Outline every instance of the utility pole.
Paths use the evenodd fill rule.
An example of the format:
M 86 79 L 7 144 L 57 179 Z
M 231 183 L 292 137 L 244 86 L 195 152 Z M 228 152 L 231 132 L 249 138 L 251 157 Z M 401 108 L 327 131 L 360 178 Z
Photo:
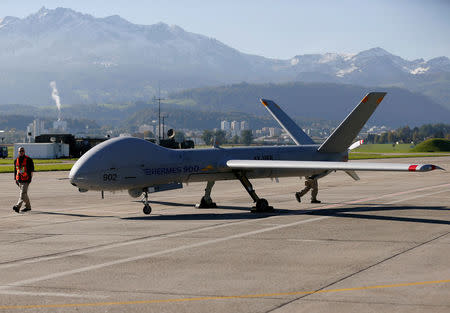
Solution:
M 163 130 L 162 128 L 163 137 L 163 141 L 165 138 L 165 123 L 164 123 L 166 115 L 165 117 L 163 114 L 162 121 L 163 121 L 162 124 Z
M 165 137 L 165 133 L 166 135 L 165 128 L 165 119 L 166 119 L 170 116 L 166 114 L 163 114 L 162 119 L 162 134 L 163 132 L 162 138 L 164 141 Z
M 165 99 L 158 96 L 158 98 L 154 97 L 153 99 L 154 101 L 158 101 L 158 142 L 160 142 L 161 138 L 161 100 L 165 100 Z

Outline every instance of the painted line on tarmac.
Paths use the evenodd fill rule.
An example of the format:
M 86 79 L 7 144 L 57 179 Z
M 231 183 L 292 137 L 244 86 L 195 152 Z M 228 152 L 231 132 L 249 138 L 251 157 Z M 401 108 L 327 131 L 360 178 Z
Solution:
M 314 294 L 327 293 L 343 292 L 380 289 L 394 288 L 418 286 L 450 283 L 450 279 L 445 280 L 441 280 L 405 283 L 400 283 L 384 285 L 366 286 L 360 287 L 333 289 L 328 289 L 316 291 L 307 291 L 287 292 L 271 293 L 227 296 L 215 296 L 197 297 L 185 298 L 163 299 L 145 300 L 112 302 L 82 303 L 54 304 L 32 305 L 1 305 L 0 310 L 13 309 L 30 309 L 53 308 L 84 307 L 116 306 L 123 305 L 150 304 L 172 303 L 189 302 L 201 301 L 222 300 L 247 299 L 258 298 L 264 298 L 286 296 L 293 296 Z
M 412 197 L 408 198 L 407 200 L 412 200 L 418 198 L 430 196 L 441 193 L 450 191 L 446 189 L 447 190 L 443 190 L 426 194 L 419 195 Z M 387 204 L 393 204 L 405 201 L 405 200 L 401 199 L 400 200 L 392 201 Z M 376 205 L 381 207 L 383 206 L 385 206 L 381 204 L 380 205 Z
M 220 238 L 212 239 L 191 244 L 183 245 L 178 247 L 131 257 L 116 260 L 80 268 L 42 276 L 18 281 L 6 284 L 7 285 L 0 286 L 0 290 L 4 290 L 15 287 L 32 284 L 38 282 L 62 277 L 66 276 L 90 271 L 100 269 L 105 267 L 127 263 L 136 261 L 156 256 L 187 250 L 192 248 L 196 248 L 208 245 L 245 237 L 289 227 L 295 226 L 311 222 L 313 222 L 329 218 L 329 216 L 321 216 L 323 217 L 318 217 L 286 224 L 238 234 Z
M 45 297 L 58 297 L 79 298 L 93 298 L 102 299 L 110 297 L 108 296 L 94 295 L 71 293 L 48 292 L 29 292 L 25 291 L 9 290 L 0 290 L 0 296 L 1 294 L 8 295 L 17 295 Z
M 254 235 L 303 224 L 331 218 L 334 216 L 322 216 L 319 217 L 298 221 L 292 223 L 279 225 L 262 229 L 229 236 L 181 246 L 169 249 L 132 257 L 125 258 L 71 270 L 54 273 L 38 277 L 17 281 L 0 286 L 0 290 L 7 290 L 13 287 L 17 287 L 43 281 L 99 269 L 107 267 L 140 260 L 152 257 L 176 252 L 222 242 Z M 149 239 L 144 239 L 140 242 L 154 241 L 163 238 L 169 238 L 181 236 L 182 234 L 191 233 L 239 224 L 253 222 L 261 219 L 248 220 L 232 223 L 221 224 L 176 234 L 157 237 L 153 237 Z M 340 207 L 348 204 L 357 203 L 361 201 L 368 201 L 388 196 L 389 195 L 385 195 L 374 198 L 367 198 L 363 200 L 357 200 L 345 203 L 331 205 L 319 207 L 316 209 L 324 209 Z M 422 195 L 417 195 L 409 198 L 405 198 L 394 201 L 399 202 L 420 197 L 427 196 L 427 194 Z M 124 246 L 130 244 L 135 244 L 139 241 L 130 241 L 132 242 L 120 243 L 113 246 Z M 422 188 L 419 190 L 426 190 L 437 187 L 450 186 L 449 184 L 435 186 Z M 110 247 L 111 246 L 99 248 L 93 248 L 91 252 L 99 251 Z M 64 256 L 69 256 L 86 253 L 86 251 L 71 253 Z M 313 211 L 315 210 L 307 210 L 305 214 Z M 417 190 L 410 190 L 409 193 L 413 192 L 417 192 Z M 409 192 L 401 192 L 404 194 Z M 399 193 L 393 194 L 398 195 Z M 278 217 L 279 215 L 273 216 Z
M 358 203 L 361 201 L 367 201 L 376 200 L 384 198 L 399 196 L 406 194 L 408 194 L 427 190 L 432 189 L 448 187 L 450 187 L 450 183 L 446 183 L 448 184 L 443 184 L 426 187 L 410 190 L 394 193 L 363 199 L 351 201 L 346 203 L 351 204 Z M 421 195 L 416 196 L 421 198 Z
M 42 281 L 49 280 L 66 276 L 90 271 L 100 269 L 105 267 L 117 265 L 125 263 L 132 262 L 148 258 L 195 248 L 218 243 L 234 239 L 236 239 L 268 232 L 285 228 L 322 220 L 331 218 L 334 216 L 322 216 L 318 217 L 294 222 L 265 228 L 258 230 L 242 233 L 220 238 L 213 239 L 191 244 L 183 245 L 178 247 L 132 257 L 125 258 L 112 261 L 89 266 L 83 267 L 76 269 L 54 273 L 38 277 L 22 280 L 6 284 L 7 285 L 0 286 L 0 291 L 10 289 L 8 288 L 32 284 Z M 321 209 L 332 207 L 338 207 L 343 205 L 341 204 L 340 204 L 321 207 Z M 409 198 L 405 198 L 395 201 L 397 202 L 409 200 Z M 421 195 L 416 195 L 410 198 L 416 198 Z M 211 226 L 211 228 L 217 228 L 217 224 L 216 226 Z M 222 226 L 229 225 L 227 224 L 222 224 Z M 249 221 L 240 221 L 244 223 Z
M 49 256 L 37 257 L 29 260 L 25 260 L 19 261 L 9 264 L 4 264 L 0 265 L 0 269 L 1 269 L 19 266 L 26 264 L 41 262 L 84 254 L 97 252 L 110 249 L 131 245 L 141 244 L 158 240 L 170 238 L 174 238 L 191 234 L 199 232 L 212 230 L 224 227 L 237 225 L 241 224 L 248 223 L 255 221 L 256 220 L 245 220 L 237 222 L 226 223 L 199 228 L 183 231 L 178 232 L 170 234 L 154 235 L 149 238 L 140 238 L 123 242 L 114 243 L 105 245 L 99 247 L 95 247 L 82 249 L 78 251 L 73 251 L 65 253 L 61 253 L 57 255 Z
M 109 244 L 99 247 L 87 248 L 76 251 L 73 251 L 56 255 L 38 257 L 27 260 L 17 261 L 13 263 L 5 264 L 0 264 L 0 269 L 10 268 L 27 264 L 35 263 L 53 260 L 71 256 L 93 253 L 110 249 L 131 245 L 144 243 L 162 239 L 171 238 L 182 236 L 203 231 L 206 231 L 218 228 L 237 225 L 245 223 L 249 223 L 257 221 L 258 219 L 247 220 L 236 222 L 210 226 L 204 228 L 179 232 L 180 233 L 165 235 L 157 235 L 152 237 L 117 243 Z M 449 184 L 432 186 L 411 190 L 374 197 L 359 199 L 348 202 L 341 203 L 312 208 L 305 211 L 304 215 L 317 209 L 328 209 L 341 207 L 345 205 L 359 203 L 383 198 L 408 194 L 431 189 L 450 186 Z M 402 199 L 391 203 L 398 203 L 396 202 L 406 201 Z M 424 195 L 419 195 L 410 199 L 421 197 Z

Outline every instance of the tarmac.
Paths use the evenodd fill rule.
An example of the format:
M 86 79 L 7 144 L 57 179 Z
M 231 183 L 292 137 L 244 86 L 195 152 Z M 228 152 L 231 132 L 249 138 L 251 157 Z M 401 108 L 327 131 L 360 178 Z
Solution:
M 321 204 L 310 204 L 309 194 L 298 204 L 293 194 L 304 187 L 303 178 L 280 178 L 279 183 L 267 179 L 253 180 L 258 196 L 266 198 L 275 209 L 273 213 L 250 213 L 251 199 L 238 181 L 217 182 L 212 191 L 212 197 L 219 207 L 215 209 L 195 209 L 203 193 L 206 183 L 191 183 L 182 189 L 151 194 L 152 215 L 142 214 L 142 204 L 129 197 L 127 192 L 105 193 L 105 199 L 97 192 L 81 193 L 67 181 L 68 172 L 36 172 L 29 190 L 32 206 L 32 212 L 17 214 L 12 209 L 19 195 L 11 174 L 0 174 L 0 312 L 278 312 L 450 312 L 450 157 L 378 160 L 372 162 L 432 163 L 448 170 L 424 173 L 360 172 L 361 181 L 354 181 L 343 172 L 332 173 L 319 181 Z

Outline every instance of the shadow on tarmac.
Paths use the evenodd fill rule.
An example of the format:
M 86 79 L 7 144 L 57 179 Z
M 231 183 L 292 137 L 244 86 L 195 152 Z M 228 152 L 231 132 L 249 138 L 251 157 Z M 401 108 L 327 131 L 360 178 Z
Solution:
M 276 208 L 270 212 L 253 213 L 249 211 L 249 207 L 231 206 L 220 206 L 214 209 L 198 209 L 199 213 L 160 215 L 146 215 L 140 216 L 122 217 L 107 215 L 95 215 L 71 213 L 42 211 L 33 211 L 33 214 L 41 214 L 67 216 L 93 218 L 119 218 L 123 220 L 220 220 L 251 219 L 260 219 L 280 215 L 300 215 L 327 216 L 339 218 L 367 219 L 374 220 L 420 223 L 450 225 L 450 221 L 442 219 L 435 219 L 400 216 L 395 216 L 372 214 L 367 213 L 374 213 L 415 210 L 424 211 L 450 211 L 450 207 L 438 206 L 381 206 L 378 204 L 372 204 L 368 206 L 346 207 L 330 209 L 302 209 L 296 210 L 278 209 Z M 154 203 L 172 206 L 181 206 L 192 207 L 192 204 L 183 204 L 170 202 L 152 201 Z M 222 213 L 221 210 L 233 210 L 241 212 L 232 212 Z M 214 210 L 214 212 L 202 213 L 201 210 Z
M 450 211 L 450 208 L 441 206 L 436 206 L 432 207 L 428 206 L 377 206 L 375 207 L 359 207 L 349 208 L 327 209 L 321 209 L 313 210 L 303 214 L 318 216 L 329 216 L 341 218 L 351 218 L 366 219 L 392 221 L 422 223 L 437 224 L 450 225 L 450 221 L 446 220 L 442 220 L 422 218 L 403 217 L 395 216 L 376 215 L 364 214 L 358 214 L 358 212 L 364 213 L 369 212 L 384 212 L 389 211 L 412 210 L 422 210 L 427 211 L 431 210 L 446 211 Z
M 50 215 L 69 216 L 78 217 L 97 218 L 113 218 L 118 216 L 108 216 L 104 215 L 100 216 L 95 215 L 81 214 L 70 213 L 58 212 L 39 211 L 33 211 L 33 214 L 43 214 Z
M 258 219 L 281 215 L 303 215 L 326 216 L 341 218 L 368 219 L 376 220 L 421 223 L 450 225 L 450 221 L 446 220 L 407 217 L 366 214 L 372 212 L 400 211 L 415 210 L 422 210 L 427 211 L 431 210 L 444 211 L 450 211 L 449 207 L 437 206 L 432 207 L 426 206 L 386 206 L 380 207 L 377 203 L 376 207 L 359 207 L 331 209 L 295 210 L 275 209 L 271 212 L 257 213 L 253 213 L 249 212 L 249 208 L 226 206 L 217 207 L 218 213 L 212 213 L 184 214 L 168 215 L 155 215 L 126 217 L 121 219 L 128 220 L 216 220 L 239 219 Z M 238 213 L 220 213 L 220 209 L 247 211 Z

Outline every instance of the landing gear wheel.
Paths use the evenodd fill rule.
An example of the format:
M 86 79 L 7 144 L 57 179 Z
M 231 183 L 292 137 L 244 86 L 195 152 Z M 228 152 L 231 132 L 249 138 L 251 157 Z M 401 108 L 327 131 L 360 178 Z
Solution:
M 150 205 L 146 204 L 143 209 L 143 213 L 147 215 L 148 215 L 150 214 L 152 210 Z
M 273 207 L 269 205 L 267 200 L 263 198 L 261 198 L 257 200 L 255 207 L 252 208 L 252 212 L 268 212 L 273 211 Z
M 201 198 L 200 204 L 196 204 L 196 208 L 215 208 L 217 207 L 216 203 L 211 200 L 211 198 L 207 199 L 205 196 Z

